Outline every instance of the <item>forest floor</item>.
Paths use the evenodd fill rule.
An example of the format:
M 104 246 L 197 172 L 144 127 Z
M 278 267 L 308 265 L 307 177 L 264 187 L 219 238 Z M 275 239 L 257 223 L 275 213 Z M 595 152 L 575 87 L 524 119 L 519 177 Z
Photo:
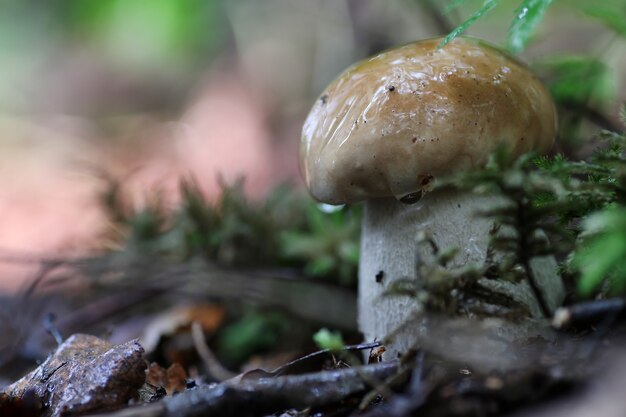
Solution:
M 550 335 L 508 342 L 489 335 L 474 321 L 467 319 L 462 326 L 449 326 L 450 318 L 435 314 L 422 317 L 421 326 L 429 328 L 428 339 L 400 358 L 385 358 L 382 342 L 360 343 L 354 324 L 355 294 L 338 286 L 302 281 L 294 288 L 293 279 L 273 277 L 267 273 L 221 268 L 146 267 L 145 273 L 153 278 L 136 283 L 110 265 L 88 260 L 42 263 L 42 273 L 30 288 L 2 301 L 1 385 L 6 385 L 0 399 L 0 415 L 34 417 L 72 415 L 143 416 L 424 416 L 583 416 L 587 415 L 620 416 L 624 413 L 626 362 L 623 352 L 625 329 L 623 321 L 624 301 L 620 299 L 599 300 L 575 305 L 560 311 Z M 342 329 L 346 339 L 357 343 L 332 350 L 316 348 L 310 334 L 321 325 Z M 255 309 L 245 322 L 232 322 L 242 312 L 230 304 L 254 299 Z M 283 330 L 278 332 L 259 318 L 275 310 L 287 318 L 274 319 Z M 243 346 L 227 341 L 227 333 L 243 336 Z M 326 306 L 342 301 L 346 306 L 343 311 L 333 312 Z M 260 342 L 271 334 L 277 337 L 266 344 Z M 85 274 L 100 277 L 86 283 Z M 297 292 L 301 294 L 291 303 L 286 301 Z

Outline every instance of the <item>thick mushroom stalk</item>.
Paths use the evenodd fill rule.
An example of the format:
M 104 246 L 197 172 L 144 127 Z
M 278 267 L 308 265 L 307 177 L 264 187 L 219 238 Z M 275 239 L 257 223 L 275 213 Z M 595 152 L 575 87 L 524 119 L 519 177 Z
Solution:
M 418 285 L 425 277 L 419 276 L 422 264 L 435 262 L 430 245 L 418 244 L 417 235 L 424 232 L 442 250 L 449 248 L 459 248 L 456 256 L 447 264 L 447 268 L 458 268 L 471 265 L 482 267 L 487 261 L 489 234 L 494 221 L 476 214 L 492 208 L 498 203 L 497 198 L 452 190 L 441 189 L 428 193 L 415 204 L 404 204 L 393 198 L 370 199 L 366 201 L 361 240 L 361 257 L 359 269 L 359 326 L 366 340 L 384 339 L 388 337 L 388 357 L 395 357 L 394 352 L 404 352 L 416 343 L 419 333 L 419 314 L 423 307 L 413 296 L 388 294 L 396 281 L 401 279 L 411 281 Z M 530 262 L 538 286 L 549 310 L 554 311 L 561 303 L 564 296 L 564 287 L 557 273 L 557 265 L 553 257 L 537 257 Z M 540 318 L 544 316 L 538 301 L 526 281 L 512 283 L 483 279 L 478 282 L 495 293 L 509 297 L 520 305 L 526 307 L 533 318 Z M 502 335 L 511 340 L 529 335 L 527 329 L 510 327 Z
M 404 278 L 415 280 L 418 285 L 424 277 L 418 276 L 416 262 L 427 262 L 429 253 L 416 245 L 417 232 L 428 233 L 442 249 L 456 247 L 462 251 L 451 263 L 451 267 L 483 263 L 487 255 L 488 235 L 493 225 L 490 221 L 473 215 L 476 210 L 488 208 L 498 202 L 494 199 L 438 190 L 427 193 L 414 205 L 404 205 L 396 200 L 408 201 L 423 193 L 433 180 L 464 170 L 483 166 L 491 153 L 502 147 L 513 159 L 529 151 L 545 152 L 553 145 L 556 129 L 556 111 L 550 95 L 534 74 L 514 58 L 476 39 L 458 38 L 438 49 L 441 39 L 430 39 L 392 49 L 357 63 L 340 74 L 323 92 L 312 108 L 303 126 L 300 150 L 301 167 L 311 196 L 330 205 L 365 201 L 366 211 L 363 229 L 360 274 L 360 326 L 367 339 L 384 338 L 405 320 L 418 305 L 415 301 L 381 296 L 393 280 Z M 493 280 L 483 283 L 491 291 L 504 293 L 529 308 L 534 316 L 543 309 L 544 313 L 560 303 L 564 293 L 552 259 L 539 259 L 532 267 L 538 285 L 531 287 Z M 419 333 L 413 326 L 408 336 L 395 339 L 400 351 Z M 539 310 L 533 299 L 539 292 L 546 301 Z

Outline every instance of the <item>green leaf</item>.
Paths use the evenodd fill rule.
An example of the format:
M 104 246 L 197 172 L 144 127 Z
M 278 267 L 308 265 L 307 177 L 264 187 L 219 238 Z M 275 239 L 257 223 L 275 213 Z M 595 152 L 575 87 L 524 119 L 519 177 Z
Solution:
M 507 47 L 512 53 L 517 53 L 525 49 L 538 24 L 542 19 L 546 11 L 551 4 L 553 0 L 523 0 L 516 10 L 514 20 L 509 29 Z
M 604 280 L 609 279 L 615 288 L 623 287 L 626 280 L 626 275 L 623 274 L 624 270 L 621 266 L 626 255 L 626 210 L 622 208 L 611 207 L 588 217 L 583 223 L 584 231 L 581 235 L 583 239 L 579 249 L 575 252 L 570 265 L 581 273 L 578 288 L 579 293 L 584 296 L 589 296 Z
M 615 94 L 615 77 L 613 71 L 603 62 L 587 56 L 568 55 L 552 57 L 538 63 L 539 68 L 549 73 L 547 81 L 548 87 L 556 101 L 560 103 L 577 104 L 586 104 L 589 100 L 603 102 L 611 101 Z
M 328 349 L 332 351 L 339 351 L 343 350 L 345 346 L 345 342 L 344 342 L 340 332 L 332 332 L 326 328 L 322 328 L 317 332 L 313 335 L 313 339 L 316 344 L 322 349 Z
M 626 219 L 623 212 L 615 208 L 611 208 L 594 214 L 585 219 L 583 224 L 584 230 L 582 236 L 591 236 L 613 230 L 616 228 L 624 228 Z
M 321 255 L 314 259 L 305 266 L 305 272 L 313 276 L 322 276 L 327 275 L 335 268 L 337 263 L 335 259 L 328 255 Z
M 237 321 L 226 326 L 217 336 L 217 349 L 220 357 L 230 364 L 237 364 L 244 360 L 253 354 L 265 350 L 270 349 L 278 343 L 292 323 L 287 318 L 280 314 L 275 312 L 266 312 L 250 311 Z
M 463 22 L 449 34 L 444 38 L 438 47 L 441 48 L 454 39 L 459 36 L 464 32 L 478 20 L 486 15 L 494 9 L 498 4 L 500 0 L 485 0 L 481 8 L 471 15 L 468 19 Z
M 581 295 L 588 296 L 599 286 L 602 281 L 609 277 L 610 273 L 615 266 L 623 260 L 626 255 L 626 236 L 619 234 L 608 234 L 597 238 L 575 256 L 573 265 L 582 272 L 578 285 L 578 290 Z

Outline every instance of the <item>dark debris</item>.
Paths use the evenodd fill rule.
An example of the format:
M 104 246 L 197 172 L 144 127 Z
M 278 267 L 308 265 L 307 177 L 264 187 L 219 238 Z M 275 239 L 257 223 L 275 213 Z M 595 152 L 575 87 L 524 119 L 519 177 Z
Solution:
M 55 417 L 83 413 L 90 411 L 116 409 L 125 406 L 129 401 L 137 396 L 137 390 L 145 380 L 145 363 L 143 359 L 143 349 L 136 340 L 119 345 L 113 345 L 94 336 L 77 334 L 67 339 L 51 356 L 36 369 L 18 381 L 5 388 L 3 393 L 8 399 L 1 405 L 27 403 L 32 396 L 42 404 L 41 417 Z M 5 412 L 0 415 L 10 415 Z

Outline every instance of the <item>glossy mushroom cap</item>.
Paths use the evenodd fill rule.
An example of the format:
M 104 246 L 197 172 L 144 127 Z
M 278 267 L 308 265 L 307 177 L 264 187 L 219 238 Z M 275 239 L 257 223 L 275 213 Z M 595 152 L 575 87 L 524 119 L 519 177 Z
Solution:
M 317 200 L 331 204 L 354 202 L 370 198 L 393 196 L 400 198 L 418 192 L 434 178 L 484 164 L 490 154 L 502 145 L 515 156 L 531 151 L 545 152 L 553 145 L 556 129 L 556 113 L 551 97 L 536 76 L 522 64 L 506 54 L 478 40 L 470 38 L 457 38 L 438 51 L 441 39 L 424 40 L 387 51 L 353 65 L 330 84 L 315 103 L 304 124 L 300 148 L 300 163 L 309 191 Z

